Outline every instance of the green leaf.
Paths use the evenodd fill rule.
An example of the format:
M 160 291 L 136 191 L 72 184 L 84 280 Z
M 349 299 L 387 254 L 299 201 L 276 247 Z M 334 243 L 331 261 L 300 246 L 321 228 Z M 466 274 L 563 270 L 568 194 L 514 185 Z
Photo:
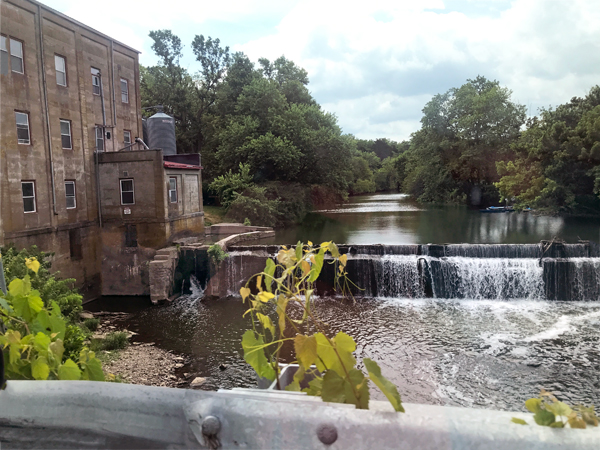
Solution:
M 294 380 L 292 383 L 288 384 L 285 388 L 286 391 L 298 392 L 302 391 L 301 390 L 299 382 Z
M 525 402 L 525 405 L 528 410 L 533 413 L 536 413 L 541 410 L 542 401 L 538 398 L 531 398 Z
M 247 363 L 251 365 L 258 375 L 259 377 L 266 378 L 272 381 L 275 379 L 275 372 L 272 366 L 267 359 L 264 352 L 264 344 L 262 336 L 257 339 L 253 330 L 247 330 L 242 337 L 242 345 L 244 352 L 244 358 Z
M 346 403 L 352 403 L 359 409 L 368 409 L 369 401 L 369 396 L 368 381 L 360 370 L 354 368 L 349 370 L 348 376 L 350 377 L 345 380 L 345 391 Z
M 285 329 L 286 325 L 286 311 L 287 305 L 290 299 L 283 295 L 279 295 L 277 299 L 277 311 L 278 317 L 279 333 L 282 334 Z
M 513 417 L 511 420 L 514 423 L 522 425 L 528 425 L 526 421 L 522 419 Z
M 102 369 L 100 361 L 94 357 L 91 357 L 86 363 L 83 372 L 83 379 L 93 381 L 105 381 L 105 377 Z
M 344 379 L 334 371 L 329 370 L 323 378 L 322 391 L 321 398 L 322 396 L 323 401 L 330 402 L 341 403 L 345 403 L 346 399 L 346 393 L 344 384 Z
M 573 411 L 572 410 L 566 403 L 560 401 L 552 403 L 546 405 L 546 409 L 551 412 L 556 416 L 568 417 Z
M 295 252 L 295 256 L 297 261 L 301 261 L 302 257 L 302 255 L 303 245 L 301 241 L 298 241 L 296 245 Z
M 321 377 L 316 377 L 315 379 L 311 380 L 308 384 L 308 388 L 303 389 L 303 392 L 305 392 L 309 395 L 314 396 L 321 396 L 322 392 L 323 384 L 323 378 Z
M 47 360 L 45 356 L 40 356 L 32 361 L 31 368 L 34 379 L 39 380 L 47 380 L 50 372 Z
M 268 260 L 267 258 L 266 265 L 264 271 L 266 275 L 265 278 L 265 282 L 266 288 L 268 292 L 272 292 L 272 288 L 271 286 L 273 282 L 273 279 L 276 268 L 276 265 L 273 260 L 269 258 Z
M 12 281 L 11 281 L 8 287 L 8 293 L 13 297 L 26 296 L 29 291 L 28 285 L 23 279 L 16 278 Z
M 563 422 L 559 421 L 558 421 L 551 424 L 550 425 L 551 428 L 564 428 L 565 424 Z
M 322 270 L 324 260 L 325 250 L 324 248 L 321 248 L 318 253 L 314 256 L 310 275 L 307 281 L 312 282 L 316 281 L 320 274 Z
M 49 346 L 49 350 L 52 355 L 52 356 L 59 364 L 62 360 L 62 358 L 64 351 L 64 345 L 62 340 L 60 339 L 55 340 L 57 341 L 52 342 Z
M 403 408 L 400 395 L 395 385 L 385 378 L 381 373 L 381 369 L 376 362 L 368 358 L 364 358 L 363 362 L 369 374 L 370 379 L 374 382 L 390 402 L 396 411 L 401 412 L 405 412 L 404 408 Z
M 69 358 L 66 362 L 59 367 L 58 372 L 58 378 L 61 380 L 79 380 L 81 377 L 81 372 L 78 366 L 74 361 Z
M 537 424 L 541 426 L 549 426 L 555 422 L 555 416 L 552 412 L 542 409 L 541 409 L 534 414 L 534 419 Z
M 37 352 L 43 356 L 47 356 L 49 350 L 49 346 L 51 342 L 51 338 L 42 332 L 38 332 L 34 338 L 34 348 Z
M 303 367 L 309 367 L 316 362 L 318 357 L 317 352 L 317 341 L 315 336 L 306 336 L 298 333 L 294 340 L 294 346 L 296 354 L 297 359 Z
M 257 313 L 257 317 L 259 320 L 261 324 L 264 329 L 268 329 L 271 333 L 271 336 L 274 337 L 275 335 L 275 329 L 270 318 L 267 316 L 261 313 Z
M 6 311 L 10 313 L 13 311 L 11 307 L 8 303 L 5 298 L 1 297 L 0 298 L 0 307 L 1 307 Z
M 331 339 L 331 344 L 321 332 L 314 335 L 317 341 L 317 353 L 319 357 L 316 362 L 319 371 L 324 372 L 328 369 L 336 371 L 338 374 L 346 376 L 345 373 L 355 366 L 356 361 L 352 353 L 356 348 L 356 344 L 352 338 L 343 332 L 339 332 L 335 338 Z
M 26 322 L 31 322 L 37 315 L 42 309 L 44 305 L 42 299 L 38 296 L 30 292 L 28 295 L 19 295 L 13 297 L 13 306 L 15 311 L 17 315 L 21 316 Z M 12 284 L 19 279 L 15 279 L 11 284 Z M 17 290 L 23 290 L 18 288 Z

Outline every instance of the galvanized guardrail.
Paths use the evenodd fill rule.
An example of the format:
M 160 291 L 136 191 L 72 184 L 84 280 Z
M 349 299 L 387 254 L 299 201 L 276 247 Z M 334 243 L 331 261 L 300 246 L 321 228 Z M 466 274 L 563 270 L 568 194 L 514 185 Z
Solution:
M 546 449 L 598 449 L 600 444 L 600 428 L 578 430 L 516 425 L 510 422 L 512 416 L 520 417 L 533 424 L 532 414 L 414 404 L 405 404 L 406 414 L 394 413 L 388 403 L 371 401 L 371 410 L 358 410 L 350 405 L 326 403 L 317 398 L 298 393 L 245 389 L 211 392 L 110 383 L 78 381 L 9 381 L 5 390 L 0 392 L 0 446 L 3 450 L 13 448 L 164 448 L 339 449 L 383 449 L 387 448 L 412 450 L 483 449 L 529 450 Z

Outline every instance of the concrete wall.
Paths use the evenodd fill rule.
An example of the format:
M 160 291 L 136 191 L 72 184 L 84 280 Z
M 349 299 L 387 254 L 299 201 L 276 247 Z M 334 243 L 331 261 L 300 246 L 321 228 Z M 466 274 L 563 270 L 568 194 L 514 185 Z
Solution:
M 177 238 L 202 235 L 204 231 L 201 190 L 201 177 L 200 170 L 188 169 L 165 169 L 161 150 L 144 150 L 125 152 L 109 152 L 99 155 L 99 168 L 101 196 L 103 257 L 102 264 L 103 287 L 101 292 L 105 295 L 150 295 L 149 266 L 158 249 L 168 246 Z M 135 205 L 121 205 L 120 180 L 125 178 L 134 180 Z M 168 195 L 168 181 L 171 176 L 177 178 L 177 202 L 170 202 Z M 135 236 L 135 243 L 131 242 L 133 232 Z
M 132 139 L 142 135 L 140 105 L 138 52 L 50 8 L 31 0 L 5 0 L 0 3 L 1 34 L 23 42 L 24 73 L 9 72 L 0 76 L 0 244 L 14 243 L 18 247 L 36 245 L 45 251 L 55 252 L 53 269 L 60 271 L 62 276 L 76 278 L 80 287 L 87 291 L 90 285 L 99 284 L 101 269 L 101 248 L 94 161 L 96 124 L 107 124 L 114 138 L 105 140 L 105 150 L 111 151 L 122 147 L 123 130 L 130 130 Z M 31 145 L 17 144 L 15 110 L 28 113 L 29 117 Z M 20 181 L 35 181 L 36 212 L 24 213 Z M 57 85 L 54 54 L 64 57 L 66 62 L 67 87 Z M 101 70 L 104 97 L 104 109 L 101 97 L 92 93 L 91 66 Z M 64 180 L 76 181 L 76 208 L 67 210 Z M 60 119 L 70 120 L 72 149 L 62 149 Z M 121 76 L 129 81 L 129 104 L 121 103 L 120 82 Z M 72 252 L 73 245 L 82 247 L 82 254 Z M 94 296 L 92 290 L 85 295 Z

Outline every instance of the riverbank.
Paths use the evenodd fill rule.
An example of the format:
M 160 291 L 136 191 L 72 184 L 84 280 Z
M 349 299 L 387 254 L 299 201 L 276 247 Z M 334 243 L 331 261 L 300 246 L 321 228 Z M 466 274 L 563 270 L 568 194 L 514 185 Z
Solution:
M 130 318 L 132 314 L 101 311 L 103 312 L 89 313 L 99 320 L 99 326 L 92 338 L 96 341 L 100 341 L 113 332 L 123 332 L 128 335 L 129 343 L 126 348 L 118 350 L 97 350 L 97 357 L 102 361 L 105 374 L 111 374 L 120 382 L 151 386 L 183 388 L 202 388 L 206 380 L 196 376 L 196 374 L 185 370 L 190 364 L 190 358 L 162 349 L 153 342 L 143 342 L 138 339 L 138 334 L 126 328 L 122 325 Z

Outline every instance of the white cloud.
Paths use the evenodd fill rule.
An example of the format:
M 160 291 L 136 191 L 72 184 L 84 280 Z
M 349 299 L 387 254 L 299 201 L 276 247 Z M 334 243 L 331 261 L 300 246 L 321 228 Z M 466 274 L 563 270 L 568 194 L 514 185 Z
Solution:
M 533 114 L 541 106 L 556 105 L 585 94 L 600 78 L 600 9 L 597 0 L 445 0 L 385 0 L 355 1 L 299 0 L 294 2 L 231 0 L 224 2 L 181 1 L 170 4 L 156 0 L 137 1 L 107 0 L 91 14 L 89 3 L 66 0 L 49 0 L 49 5 L 135 48 L 150 53 L 149 29 L 169 28 L 186 40 L 210 27 L 212 35 L 236 50 L 244 51 L 254 60 L 263 57 L 274 59 L 283 54 L 308 71 L 311 91 L 324 108 L 337 114 L 344 131 L 363 137 L 384 136 L 397 139 L 406 138 L 419 127 L 420 110 L 433 95 L 460 85 L 479 74 L 499 81 L 514 91 L 513 99 L 530 107 Z M 255 27 L 252 40 L 234 38 L 221 24 L 248 28 Z M 271 25 L 266 26 L 264 18 L 269 18 Z M 223 30 L 223 36 L 213 30 Z

